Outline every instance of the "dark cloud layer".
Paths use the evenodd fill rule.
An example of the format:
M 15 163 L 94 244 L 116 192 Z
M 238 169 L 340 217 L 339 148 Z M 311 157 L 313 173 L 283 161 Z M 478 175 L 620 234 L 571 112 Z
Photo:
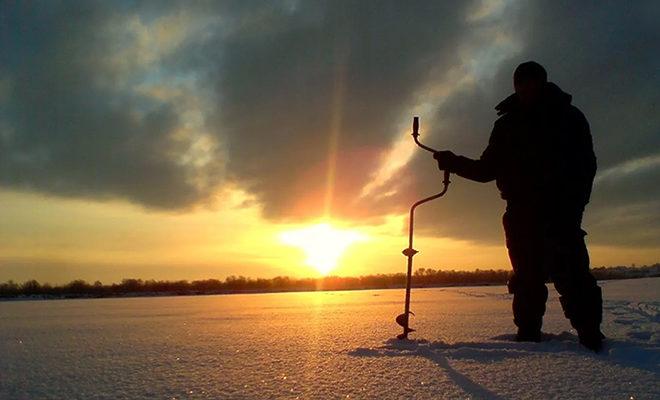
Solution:
M 169 209 L 185 207 L 211 194 L 213 183 L 220 184 L 213 171 L 194 171 L 208 175 L 209 185 L 200 188 L 191 176 L 189 168 L 178 161 L 177 156 L 183 153 L 189 144 L 176 138 L 174 134 L 180 123 L 174 103 L 145 96 L 116 84 L 118 71 L 103 63 L 114 45 L 104 28 L 120 19 L 119 10 L 109 9 L 109 3 L 67 2 L 62 5 L 51 3 L 36 5 L 25 4 L 14 8 L 5 5 L 2 37 L 3 57 L 0 75 L 6 90 L 1 114 L 2 130 L 0 137 L 0 182 L 7 187 L 32 189 L 58 195 L 100 198 L 123 198 L 150 207 Z
M 336 133 L 337 152 L 333 214 L 349 213 L 348 207 L 377 165 L 378 159 L 397 133 L 393 128 L 416 90 L 426 82 L 431 67 L 443 69 L 451 67 L 454 61 L 441 55 L 454 52 L 460 39 L 467 2 L 423 2 L 416 7 L 400 7 L 397 2 L 300 2 L 294 11 L 281 7 L 270 7 L 239 15 L 234 23 L 242 27 L 209 43 L 206 48 L 222 48 L 217 57 L 209 62 L 218 100 L 217 126 L 221 126 L 229 146 L 231 157 L 228 168 L 232 179 L 244 183 L 263 200 L 265 215 L 273 218 L 315 216 L 324 208 L 324 197 L 327 185 L 325 173 L 331 163 L 332 135 Z
M 541 62 L 549 72 L 549 78 L 573 95 L 573 103 L 583 110 L 590 122 L 600 172 L 624 162 L 650 156 L 660 157 L 660 115 L 658 111 L 660 79 L 660 34 L 655 23 L 660 17 L 660 7 L 655 2 L 523 2 L 513 17 L 523 43 L 522 50 L 502 62 L 493 79 L 458 92 L 437 109 L 438 119 L 445 122 L 444 128 L 435 131 L 434 135 L 468 156 L 477 157 L 486 145 L 492 122 L 496 117 L 493 106 L 511 92 L 511 74 L 517 63 L 532 59 Z M 658 222 L 660 176 L 657 165 L 618 178 L 597 181 L 586 215 L 586 223 L 592 243 L 657 246 L 660 238 L 660 226 Z M 494 197 L 489 189 L 457 182 L 454 190 L 442 205 L 438 204 L 426 226 L 450 236 L 487 240 L 501 240 L 498 234 L 501 207 L 493 207 Z M 479 136 L 481 143 L 474 141 Z
M 386 152 L 401 134 L 400 126 L 433 86 L 446 89 L 447 95 L 432 99 L 431 112 L 422 116 L 425 141 L 477 158 L 487 141 L 495 116 L 493 106 L 511 92 L 511 72 L 518 63 L 532 58 L 547 66 L 550 78 L 570 93 L 591 122 L 600 170 L 614 170 L 623 163 L 660 156 L 660 118 L 657 112 L 660 62 L 659 7 L 656 2 L 508 2 L 490 15 L 481 2 L 309 2 L 164 3 L 159 7 L 101 2 L 51 3 L 37 7 L 3 5 L 0 85 L 0 184 L 58 195 L 94 198 L 123 198 L 149 208 L 177 210 L 209 201 L 225 184 L 236 184 L 256 196 L 267 218 L 278 220 L 316 217 L 327 211 L 328 167 L 335 165 L 330 210 L 334 216 L 367 219 L 405 210 L 412 199 L 438 189 L 440 177 L 429 155 L 420 153 L 377 192 L 398 191 L 393 196 L 359 198 L 362 189 L 372 178 Z M 660 229 L 657 163 L 605 178 L 596 185 L 586 221 L 595 243 L 628 245 L 656 245 Z M 455 178 L 449 196 L 421 211 L 420 228 L 429 233 L 461 239 L 492 242 L 501 240 L 500 216 L 503 206 L 493 184 L 482 185 Z M 136 17 L 146 25 L 169 15 L 187 15 L 191 26 L 203 26 L 149 64 L 130 63 L 123 70 L 106 62 L 118 45 L 117 30 L 106 29 Z M 180 98 L 151 96 L 134 88 L 145 81 L 171 83 L 177 76 L 194 77 L 200 101 L 205 103 L 202 128 L 211 142 L 204 164 L 187 161 L 194 138 L 179 135 L 187 123 Z M 140 41 L 135 35 L 126 33 L 123 42 Z M 464 74 L 471 74 L 475 81 L 457 82 Z M 503 39 L 518 49 L 505 51 Z

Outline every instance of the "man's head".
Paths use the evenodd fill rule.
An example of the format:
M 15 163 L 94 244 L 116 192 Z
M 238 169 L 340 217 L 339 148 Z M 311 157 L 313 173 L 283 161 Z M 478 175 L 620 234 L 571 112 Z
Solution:
M 514 72 L 513 78 L 515 91 L 524 107 L 535 104 L 541 97 L 545 85 L 547 81 L 547 72 L 541 65 L 533 61 L 529 61 L 519 65 Z

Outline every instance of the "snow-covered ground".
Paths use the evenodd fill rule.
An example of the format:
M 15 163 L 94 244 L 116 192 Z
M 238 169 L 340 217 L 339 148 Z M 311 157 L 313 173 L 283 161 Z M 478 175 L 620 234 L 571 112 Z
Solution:
M 393 319 L 402 309 L 403 290 L 153 298 L 0 302 L 0 399 L 51 399 L 294 398 L 437 398 L 507 398 L 644 399 L 660 398 L 660 277 L 634 280 L 603 282 L 606 315 L 603 330 L 608 338 L 603 354 L 593 354 L 582 348 L 561 311 L 556 293 L 552 290 L 545 322 L 546 341 L 539 343 L 512 343 L 514 329 L 510 312 L 510 298 L 503 287 L 480 287 L 413 290 L 412 309 L 417 315 L 412 324 L 417 330 L 406 343 L 392 338 L 400 331 Z

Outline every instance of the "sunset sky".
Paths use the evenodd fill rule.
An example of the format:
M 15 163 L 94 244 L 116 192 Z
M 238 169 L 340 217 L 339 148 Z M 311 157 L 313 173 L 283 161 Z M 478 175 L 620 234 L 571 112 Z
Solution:
M 486 145 L 497 112 L 492 108 L 512 91 L 511 74 L 517 64 L 532 59 L 546 66 L 550 79 L 568 92 L 590 121 L 599 168 L 584 224 L 594 266 L 660 262 L 660 37 L 660 8 L 655 1 L 615 2 L 561 1 L 286 1 L 155 2 L 113 1 L 0 2 L 0 281 L 31 279 L 59 283 L 78 278 L 107 283 L 125 278 L 196 279 L 242 275 L 254 277 L 340 275 L 404 272 L 408 206 L 415 200 L 440 190 L 442 177 L 430 154 L 416 148 L 409 134 L 413 114 L 421 116 L 421 139 L 432 146 L 477 158 Z M 479 184 L 455 177 L 446 197 L 424 206 L 418 213 L 415 266 L 450 269 L 509 268 L 500 220 L 505 205 L 493 183 Z

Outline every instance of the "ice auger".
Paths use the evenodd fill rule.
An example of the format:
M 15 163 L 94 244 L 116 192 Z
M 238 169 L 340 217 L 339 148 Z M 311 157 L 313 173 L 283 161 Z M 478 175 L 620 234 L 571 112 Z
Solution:
M 397 316 L 396 321 L 399 325 L 403 327 L 403 333 L 397 335 L 397 339 L 407 339 L 408 333 L 416 331 L 409 326 L 410 316 L 415 314 L 410 309 L 410 300 L 413 260 L 413 256 L 419 252 L 413 248 L 414 213 L 416 208 L 422 204 L 441 197 L 446 193 L 449 185 L 449 170 L 444 170 L 443 188 L 441 192 L 431 196 L 427 197 L 416 202 L 411 206 L 409 216 L 409 234 L 408 247 L 401 252 L 407 257 L 407 275 L 405 297 L 405 302 L 404 313 Z M 435 154 L 437 151 L 419 142 L 419 117 L 415 116 L 413 120 L 413 129 L 412 136 L 416 144 L 423 149 Z

